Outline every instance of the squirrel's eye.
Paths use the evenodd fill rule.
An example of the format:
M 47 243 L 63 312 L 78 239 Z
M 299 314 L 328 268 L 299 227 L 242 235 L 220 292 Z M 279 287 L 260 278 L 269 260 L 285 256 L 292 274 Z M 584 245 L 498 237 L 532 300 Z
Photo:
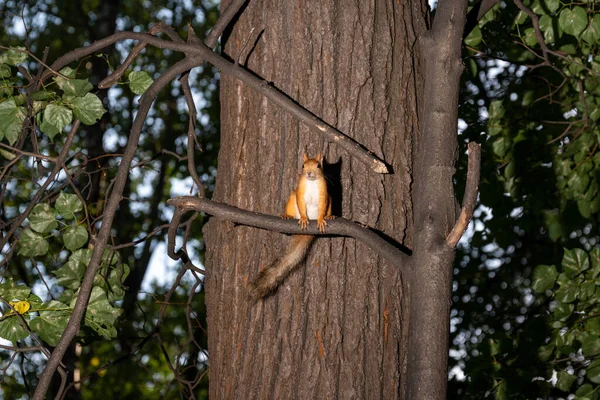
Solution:
M 304 163 L 302 166 L 302 169 L 304 169 L 305 165 L 304 167 Z
M 322 164 L 318 163 L 317 168 L 321 169 L 321 165 Z

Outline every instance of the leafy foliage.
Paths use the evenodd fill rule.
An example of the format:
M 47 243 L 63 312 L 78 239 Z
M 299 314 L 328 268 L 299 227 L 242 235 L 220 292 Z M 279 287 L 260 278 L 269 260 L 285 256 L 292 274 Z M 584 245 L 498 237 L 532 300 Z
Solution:
M 483 18 L 465 41 L 468 55 L 460 112 L 465 128 L 462 133 L 464 140 L 485 141 L 480 192 L 481 206 L 474 220 L 472 237 L 457 258 L 453 319 L 453 357 L 457 373 L 451 381 L 449 393 L 461 398 L 479 398 L 492 395 L 497 399 L 575 396 L 579 398 L 597 398 L 599 386 L 595 377 L 598 332 L 594 326 L 597 273 L 594 259 L 597 255 L 600 201 L 599 104 L 600 67 L 598 27 L 600 15 L 590 3 L 550 0 L 502 1 Z
M 47 67 L 67 52 L 107 36 L 117 23 L 120 30 L 145 31 L 159 19 L 176 27 L 191 22 L 200 36 L 215 22 L 217 6 L 209 1 L 200 9 L 180 1 L 154 2 L 145 8 L 133 3 L 121 4 L 106 14 L 101 3 L 76 3 L 57 0 L 44 0 L 30 4 L 11 2 L 5 4 L 0 59 L 0 242 L 14 225 L 12 239 L 0 250 L 1 286 L 20 288 L 0 291 L 0 337 L 27 351 L 0 350 L 3 375 L 0 380 L 5 398 L 30 397 L 43 365 L 36 361 L 40 345 L 56 345 L 70 317 L 103 220 L 104 202 L 109 197 L 137 106 L 136 96 L 144 93 L 158 73 L 182 58 L 180 54 L 147 47 L 132 67 L 133 71 L 107 92 L 94 86 L 108 75 L 113 65 L 119 65 L 134 43 L 120 43 L 107 53 L 93 55 L 51 72 Z M 76 357 L 74 342 L 66 362 L 79 366 L 84 373 L 81 395 L 87 398 L 111 393 L 112 397 L 153 398 L 172 397 L 183 388 L 172 384 L 175 373 L 202 384 L 194 387 L 196 397 L 206 397 L 206 356 L 198 346 L 205 346 L 203 297 L 187 278 L 161 285 L 174 285 L 173 305 L 162 305 L 167 289 L 154 286 L 154 297 L 138 293 L 153 252 L 161 256 L 163 227 L 170 215 L 162 210 L 166 199 L 179 191 L 189 192 L 187 164 L 169 154 L 185 153 L 187 142 L 187 108 L 175 100 L 184 97 L 177 81 L 158 96 L 137 150 L 138 165 L 131 171 L 108 247 L 104 252 L 99 270 L 94 278 L 92 294 L 77 341 L 84 350 Z M 198 173 L 211 191 L 214 182 L 218 133 L 217 80 L 214 69 L 207 67 L 192 72 L 189 79 L 203 110 L 197 124 L 198 143 L 205 151 L 195 159 Z M 76 118 L 83 123 L 74 137 L 66 159 L 56 175 L 51 174 Z M 192 237 L 201 238 L 200 224 L 189 230 Z M 198 254 L 198 241 L 191 241 L 190 254 Z M 14 28 L 26 24 L 26 33 Z M 179 306 L 187 301 L 194 309 Z M 157 319 L 162 319 L 160 331 L 156 326 Z M 27 219 L 15 224 L 23 214 Z
M 76 289 L 80 286 L 84 271 L 90 260 L 91 251 L 78 250 L 88 242 L 88 234 L 86 229 L 77 223 L 76 215 L 83 209 L 82 204 L 77 196 L 61 192 L 56 202 L 56 206 L 65 217 L 59 218 L 59 213 L 47 203 L 37 203 L 29 216 L 30 226 L 22 232 L 19 254 L 28 257 L 38 257 L 47 255 L 51 244 L 41 234 L 57 233 L 48 237 L 53 238 L 62 236 L 65 248 L 73 252 L 65 265 L 53 272 L 57 277 L 57 283 L 71 289 Z M 45 303 L 37 296 L 30 293 L 30 288 L 22 285 L 16 285 L 12 280 L 0 285 L 0 298 L 10 300 L 0 322 L 0 337 L 14 343 L 29 336 L 29 332 L 36 332 L 42 340 L 53 346 L 57 344 L 71 315 L 73 305 L 77 297 L 77 291 L 63 291 L 59 302 L 52 299 Z M 105 258 L 105 270 L 100 272 L 109 276 L 108 280 L 102 279 L 103 275 L 99 273 L 98 286 L 94 288 L 84 323 L 106 339 L 116 337 L 115 321 L 121 310 L 108 302 L 109 296 L 113 302 L 123 299 L 124 292 L 121 286 L 130 271 L 126 265 L 117 266 L 117 257 L 110 255 Z M 71 224 L 65 226 L 64 220 L 73 219 Z M 120 267 L 120 274 L 115 270 Z M 59 222 L 62 227 L 58 230 Z M 120 297 L 113 294 L 119 293 Z

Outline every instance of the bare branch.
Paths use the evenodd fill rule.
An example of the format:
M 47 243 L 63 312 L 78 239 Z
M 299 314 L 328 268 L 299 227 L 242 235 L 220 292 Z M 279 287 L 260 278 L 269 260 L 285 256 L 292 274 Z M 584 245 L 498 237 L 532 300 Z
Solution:
M 148 43 L 149 42 L 141 40 L 135 45 L 123 63 L 114 71 L 101 81 L 98 85 L 98 89 L 105 89 L 117 83 L 118 81 L 133 62 L 137 56 L 141 53 Z M 159 22 L 151 27 L 147 33 L 151 35 L 156 35 L 160 32 L 165 32 L 172 40 L 176 40 L 173 35 L 178 36 L 171 27 L 167 26 L 164 22 Z
M 218 39 L 234 17 L 238 14 L 244 5 L 248 0 L 233 0 L 227 8 L 227 9 L 222 12 L 221 15 L 205 39 L 205 43 L 208 47 L 213 48 L 216 46 Z
M 500 0 L 482 0 L 474 5 L 471 9 L 467 15 L 467 19 L 465 27 L 463 34 L 463 39 L 467 37 L 476 26 L 481 19 L 486 15 L 489 10 L 495 6 L 500 3 Z
M 195 58 L 206 60 L 218 68 L 223 72 L 241 81 L 264 96 L 315 131 L 324 135 L 329 142 L 335 143 L 377 173 L 390 173 L 387 164 L 374 155 L 354 140 L 340 131 L 326 123 L 311 112 L 299 105 L 285 94 L 274 87 L 267 81 L 238 66 L 222 57 L 203 44 L 189 44 L 163 40 L 147 34 L 131 32 L 119 32 L 97 41 L 86 47 L 77 49 L 63 56 L 52 65 L 55 70 L 75 60 L 100 50 L 120 40 L 133 39 L 145 41 L 160 48 L 165 48 L 195 55 Z
M 406 261 L 411 251 L 399 244 L 387 242 L 373 230 L 343 218 L 338 218 L 328 221 L 326 233 L 320 233 L 315 220 L 304 231 L 295 220 L 283 220 L 278 217 L 249 211 L 228 205 L 209 200 L 191 196 L 182 196 L 166 201 L 171 205 L 176 207 L 180 212 L 193 211 L 199 211 L 231 221 L 235 223 L 290 234 L 308 234 L 317 236 L 326 235 L 335 235 L 351 237 L 362 242 L 383 258 L 403 271 L 407 272 L 407 265 Z M 177 228 L 177 221 L 174 217 L 168 232 L 171 236 L 172 228 Z M 169 240 L 169 256 L 174 246 L 174 240 Z
M 184 73 L 179 81 L 182 85 L 182 89 L 188 108 L 189 116 L 187 138 L 188 136 L 187 145 L 187 159 L 188 171 L 194 182 L 198 188 L 198 195 L 205 198 L 206 189 L 197 172 L 194 157 L 194 145 L 196 142 L 196 117 L 197 111 L 189 83 L 189 73 Z
M 31 157 L 44 160 L 51 162 L 56 163 L 56 158 L 54 157 L 48 156 L 38 153 L 27 152 L 5 144 L 0 142 L 0 147 L 2 147 L 8 150 L 8 151 L 16 153 L 20 155 Z
M 481 151 L 481 146 L 474 142 L 470 142 L 468 146 L 468 166 L 465 190 L 462 204 L 462 208 L 458 218 L 453 228 L 446 238 L 446 243 L 452 248 L 454 248 L 464 233 L 472 217 L 477 200 L 479 180 L 480 178 Z
M 556 54 L 549 50 L 546 44 L 542 33 L 539 26 L 539 19 L 537 15 L 530 9 L 525 6 L 520 0 L 514 0 L 514 2 L 518 8 L 528 15 L 532 20 L 535 35 L 538 43 L 542 49 L 543 54 L 543 58 L 547 64 L 547 65 L 551 65 L 548 55 L 549 53 Z

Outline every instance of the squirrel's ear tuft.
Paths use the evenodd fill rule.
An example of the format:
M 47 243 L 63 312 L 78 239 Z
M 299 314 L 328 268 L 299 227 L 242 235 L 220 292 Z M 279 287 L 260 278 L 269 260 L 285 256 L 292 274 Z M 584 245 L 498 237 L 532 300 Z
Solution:
M 303 162 L 306 162 L 308 159 L 308 157 L 306 153 L 304 153 L 303 156 Z
M 320 152 L 319 152 L 316 158 L 316 160 L 320 163 L 322 163 L 323 159 L 322 153 Z

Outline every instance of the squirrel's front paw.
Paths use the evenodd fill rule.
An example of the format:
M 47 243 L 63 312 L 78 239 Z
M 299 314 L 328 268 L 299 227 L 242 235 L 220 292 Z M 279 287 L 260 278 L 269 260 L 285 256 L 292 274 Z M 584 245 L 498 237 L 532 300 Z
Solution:
M 317 223 L 318 223 L 319 231 L 322 233 L 326 232 L 325 231 L 325 227 L 327 224 L 327 222 L 322 218 L 318 218 Z
M 298 224 L 301 225 L 301 229 L 306 229 L 308 224 L 309 224 L 308 219 L 305 217 L 300 217 Z

